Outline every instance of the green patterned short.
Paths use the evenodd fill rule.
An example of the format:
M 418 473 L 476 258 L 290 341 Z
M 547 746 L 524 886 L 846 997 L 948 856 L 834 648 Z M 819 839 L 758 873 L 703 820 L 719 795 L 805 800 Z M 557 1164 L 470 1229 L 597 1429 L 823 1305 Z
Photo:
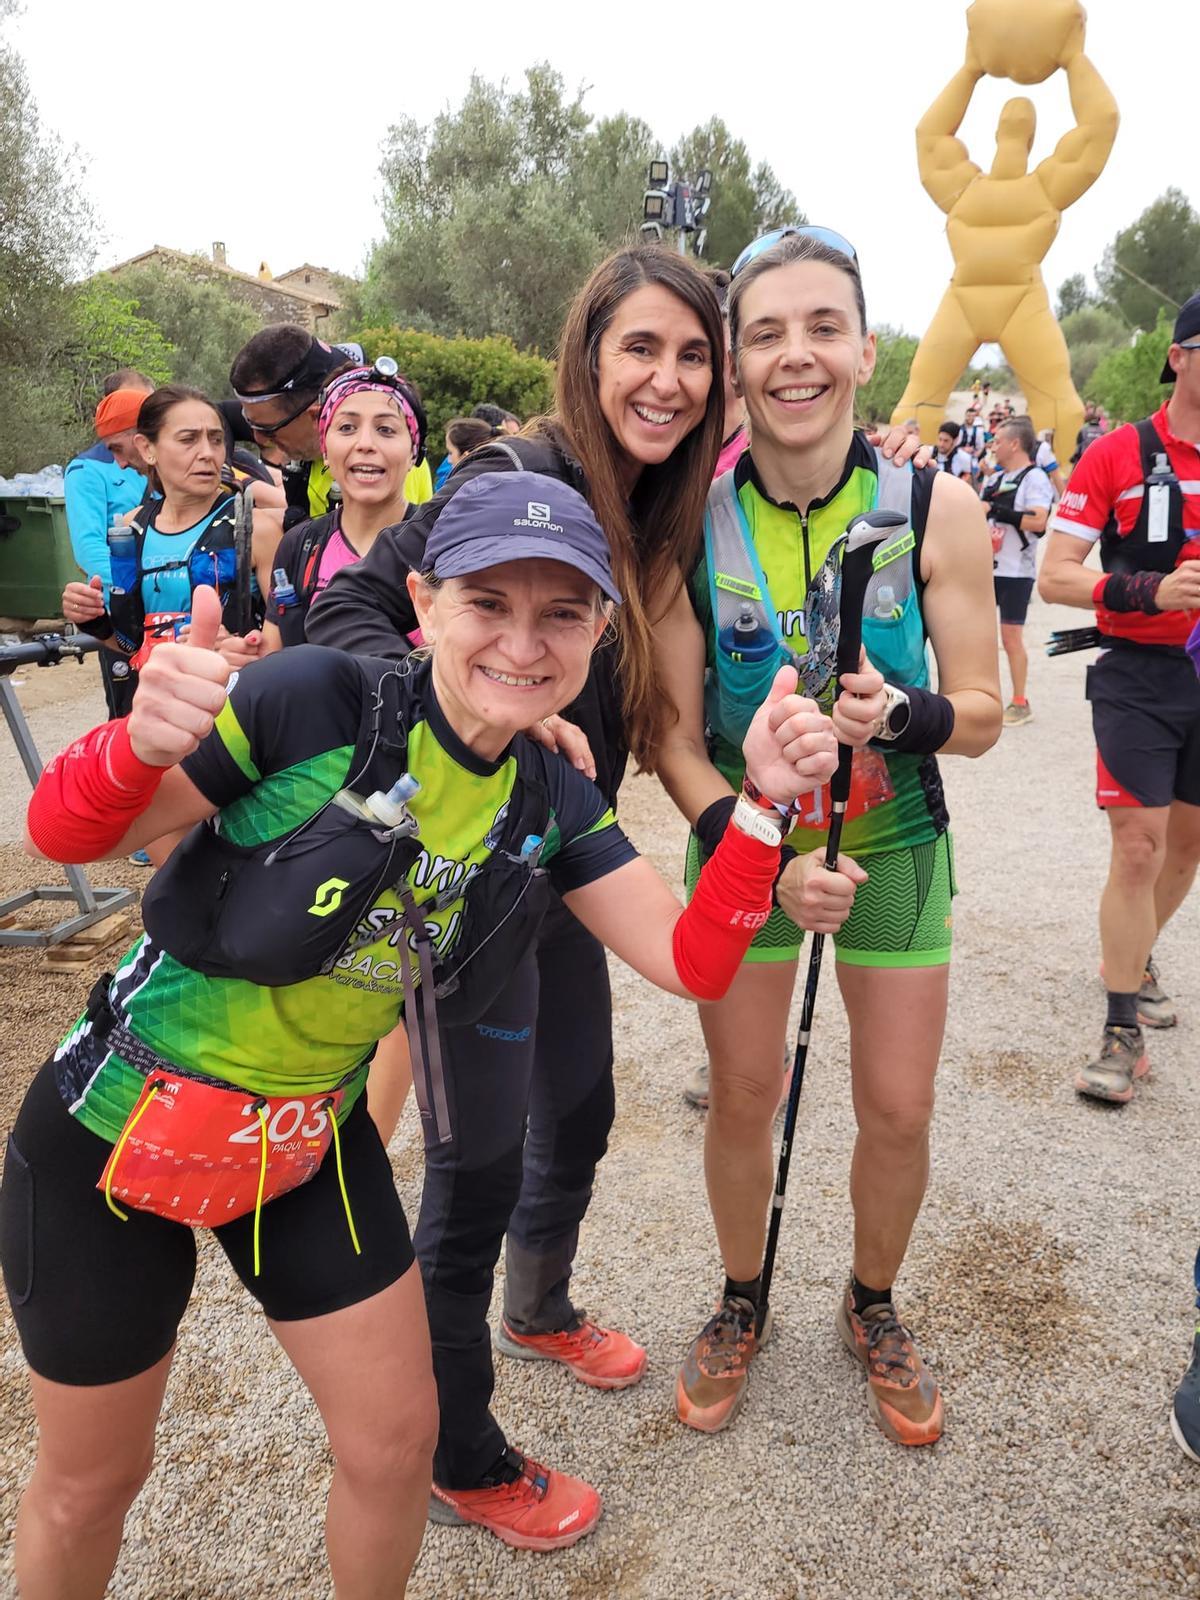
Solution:
M 870 877 L 856 892 L 852 912 L 834 940 L 839 962 L 870 967 L 921 967 L 945 964 L 950 960 L 952 937 L 952 899 L 957 892 L 952 837 L 948 831 L 933 840 L 903 849 L 855 857 Z M 752 943 L 746 962 L 780 962 L 795 959 L 803 944 L 805 933 L 779 909 L 775 909 Z M 702 865 L 698 841 L 690 835 L 684 876 L 690 899 Z

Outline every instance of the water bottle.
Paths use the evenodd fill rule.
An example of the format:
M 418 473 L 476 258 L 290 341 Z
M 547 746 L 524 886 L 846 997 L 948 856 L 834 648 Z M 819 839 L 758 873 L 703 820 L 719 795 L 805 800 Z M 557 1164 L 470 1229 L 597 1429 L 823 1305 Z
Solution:
M 295 607 L 299 602 L 295 589 L 290 580 L 286 569 L 281 567 L 273 570 L 272 581 L 272 594 L 275 605 L 280 612 L 288 608 Z
M 877 591 L 875 607 L 872 615 L 875 619 L 888 621 L 894 619 L 897 614 L 897 609 L 894 588 L 888 585 L 881 585 Z
M 778 651 L 778 642 L 772 630 L 761 622 L 751 604 L 743 603 L 740 608 L 739 616 L 733 624 L 720 630 L 718 637 L 719 648 L 735 661 L 756 662 L 765 660 Z
M 368 797 L 365 803 L 367 809 L 378 820 L 391 828 L 398 827 L 408 821 L 407 803 L 421 788 L 419 781 L 409 773 L 404 773 L 392 786 L 386 794 L 377 790 Z
M 137 539 L 133 529 L 124 523 L 119 516 L 114 516 L 107 537 L 111 569 L 111 591 L 118 594 L 130 594 L 136 591 L 139 581 L 137 547 Z
M 336 481 L 331 481 L 327 496 L 327 513 L 333 513 L 339 510 L 343 503 L 343 495 L 341 487 Z

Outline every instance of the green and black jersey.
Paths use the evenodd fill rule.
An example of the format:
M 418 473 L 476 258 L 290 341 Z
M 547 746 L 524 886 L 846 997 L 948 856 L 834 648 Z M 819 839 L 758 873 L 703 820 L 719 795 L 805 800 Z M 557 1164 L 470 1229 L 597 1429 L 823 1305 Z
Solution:
M 261 1095 L 315 1093 L 342 1080 L 368 1057 L 376 1041 L 393 1028 L 404 1007 L 400 961 L 411 958 L 397 894 L 385 890 L 367 913 L 380 935 L 376 942 L 343 956 L 329 973 L 276 987 L 205 975 L 182 964 L 145 936 L 126 954 L 109 995 L 131 1030 L 166 1059 Z M 342 652 L 306 646 L 273 655 L 240 673 L 209 737 L 183 765 L 187 776 L 219 811 L 218 828 L 234 845 L 251 846 L 285 840 L 354 777 L 351 769 L 363 708 L 362 669 Z M 518 769 L 512 746 L 497 761 L 485 761 L 462 743 L 444 718 L 433 692 L 431 666 L 426 661 L 412 666 L 419 715 L 407 729 L 406 767 L 421 785 L 408 807 L 418 823 L 422 848 L 406 877 L 439 956 L 452 950 L 463 922 L 463 890 L 494 848 Z M 541 861 L 559 893 L 585 886 L 637 857 L 600 792 L 562 757 L 537 749 L 551 810 Z M 110 1139 L 118 1136 L 144 1079 L 95 1040 L 84 1016 L 58 1048 L 58 1083 L 71 1109 L 93 1132 Z

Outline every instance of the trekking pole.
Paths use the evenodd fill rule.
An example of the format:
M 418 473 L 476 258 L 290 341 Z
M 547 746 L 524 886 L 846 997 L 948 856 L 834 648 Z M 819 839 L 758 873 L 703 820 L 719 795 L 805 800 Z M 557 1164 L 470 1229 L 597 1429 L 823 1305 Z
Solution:
M 835 687 L 843 674 L 858 671 L 863 604 L 872 569 L 872 557 L 879 543 L 907 521 L 896 512 L 874 511 L 853 518 L 848 528 L 842 563 Z M 761 1276 L 756 1328 L 760 1335 L 766 1320 L 792 1148 L 806 1064 L 825 939 L 822 933 L 813 933 L 796 1046 Z M 850 790 L 853 748 L 839 743 L 838 767 L 831 781 L 831 811 L 825 865 L 828 871 L 836 870 L 843 822 Z
M 235 585 L 238 632 L 243 636 L 251 630 L 252 623 L 251 596 L 253 521 L 253 481 L 247 481 L 239 487 L 235 486 L 235 526 L 234 539 L 236 566 L 235 571 Z

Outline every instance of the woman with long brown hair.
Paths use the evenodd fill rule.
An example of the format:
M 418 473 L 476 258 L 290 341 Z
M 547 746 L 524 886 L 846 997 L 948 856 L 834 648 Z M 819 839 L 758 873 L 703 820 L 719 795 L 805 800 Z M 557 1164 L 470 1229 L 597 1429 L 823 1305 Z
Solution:
M 443 1032 L 443 1049 L 457 1132 L 453 1145 L 427 1144 L 425 1188 L 415 1242 L 425 1283 L 442 1415 L 430 1513 L 437 1521 L 482 1525 L 510 1544 L 543 1549 L 574 1543 L 598 1521 L 601 1499 L 585 1482 L 545 1468 L 511 1447 L 489 1410 L 493 1376 L 486 1320 L 501 1239 L 508 1234 L 504 1314 L 495 1342 L 507 1355 L 560 1362 L 584 1384 L 614 1389 L 637 1382 L 645 1368 L 645 1352 L 623 1333 L 599 1327 L 573 1306 L 567 1289 L 580 1226 L 614 1115 L 610 994 L 603 948 L 559 905 L 545 921 L 535 961 L 527 961 L 481 1024 Z M 563 713 L 585 733 L 592 753 L 574 756 L 612 804 L 631 752 L 642 766 L 652 766 L 667 723 L 646 597 L 670 592 L 697 559 L 706 493 L 723 436 L 723 327 L 717 299 L 701 268 L 655 246 L 618 251 L 597 268 L 568 311 L 559 350 L 555 410 L 519 435 L 472 451 L 435 498 L 379 537 L 366 559 L 338 573 L 309 613 L 309 640 L 375 655 L 402 656 L 417 622 L 405 583 L 410 571 L 422 571 L 425 543 L 444 506 L 471 478 L 490 472 L 532 471 L 563 480 L 584 493 L 608 539 L 614 578 L 624 597 L 615 637 L 596 651 L 585 688 Z M 546 509 L 533 502 L 524 521 L 532 535 Z M 564 724 L 550 717 L 543 736 L 568 738 Z

